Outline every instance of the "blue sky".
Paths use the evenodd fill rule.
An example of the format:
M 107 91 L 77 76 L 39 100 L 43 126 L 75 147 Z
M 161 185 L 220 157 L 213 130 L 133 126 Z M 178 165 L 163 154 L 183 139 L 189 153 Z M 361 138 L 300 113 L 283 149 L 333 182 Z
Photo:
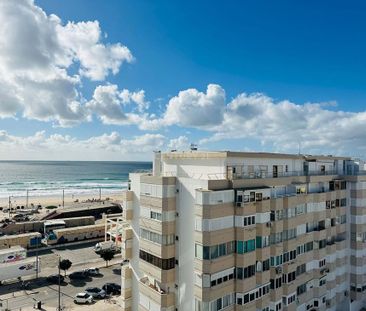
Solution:
M 123 61 L 116 74 L 110 73 L 97 81 L 80 75 L 82 83 L 75 88 L 82 94 L 81 108 L 92 99 L 95 89 L 101 85 L 116 85 L 119 90 L 127 89 L 131 92 L 144 91 L 144 100 L 149 103 L 144 119 L 155 120 L 155 126 L 142 126 L 140 121 L 106 121 L 96 113 L 91 119 L 60 125 L 59 117 L 34 115 L 23 108 L 12 115 L 6 114 L 0 121 L 0 129 L 6 132 L 7 147 L 16 141 L 17 147 L 22 149 L 22 157 L 45 158 L 45 148 L 61 159 L 78 159 L 84 155 L 74 151 L 67 154 L 61 153 L 49 138 L 54 134 L 69 138 L 64 147 L 72 151 L 81 147 L 75 143 L 100 141 L 103 135 L 115 135 L 111 146 L 107 146 L 108 152 L 95 151 L 90 159 L 129 159 L 129 155 L 139 152 L 127 147 L 120 149 L 114 146 L 119 139 L 125 147 L 139 138 L 148 135 L 147 144 L 151 144 L 139 158 L 149 159 L 152 148 L 166 149 L 185 148 L 191 142 L 198 143 L 202 149 L 222 149 L 297 152 L 299 142 L 306 153 L 341 153 L 363 157 L 365 137 L 359 133 L 365 130 L 366 62 L 365 20 L 366 4 L 362 1 L 284 1 L 189 1 L 144 1 L 36 0 L 34 6 L 40 7 L 49 18 L 51 14 L 57 15 L 63 27 L 70 21 L 75 23 L 98 20 L 102 35 L 100 42 L 106 45 L 120 44 L 127 47 L 134 57 L 134 61 Z M 40 131 L 47 142 L 41 141 L 42 149 L 30 148 L 23 141 Z M 79 62 L 77 56 L 72 65 L 66 68 L 70 76 L 78 74 Z M 135 112 L 135 107 L 120 103 L 121 109 L 126 113 Z M 217 85 L 212 98 L 206 98 L 208 85 Z M 202 123 L 191 119 L 202 114 Z M 222 114 L 222 118 L 208 118 L 215 113 Z M 92 104 L 93 109 L 100 111 L 100 105 Z M 225 92 L 224 101 L 220 98 L 221 90 Z M 258 130 L 264 123 L 267 128 Z M 2 104 L 0 91 L 0 109 Z

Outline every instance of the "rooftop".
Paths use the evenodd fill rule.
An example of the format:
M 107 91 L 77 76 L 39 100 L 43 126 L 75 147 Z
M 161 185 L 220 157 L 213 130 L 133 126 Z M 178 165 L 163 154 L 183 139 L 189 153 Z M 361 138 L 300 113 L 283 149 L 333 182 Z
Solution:
M 271 158 L 302 159 L 311 161 L 312 160 L 351 160 L 350 157 L 337 156 L 329 155 L 316 155 L 294 154 L 277 153 L 265 152 L 251 152 L 229 151 L 199 151 L 192 150 L 188 151 L 172 152 L 162 153 L 163 159 L 175 159 L 188 158 L 186 159 L 199 158 L 201 159 L 216 158 L 241 157 L 246 158 Z

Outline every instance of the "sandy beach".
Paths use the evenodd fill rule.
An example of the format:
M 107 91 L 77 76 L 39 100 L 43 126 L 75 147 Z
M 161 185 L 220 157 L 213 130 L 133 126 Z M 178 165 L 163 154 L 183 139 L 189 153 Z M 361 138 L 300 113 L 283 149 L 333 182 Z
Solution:
M 60 206 L 64 205 L 65 206 L 75 205 L 75 204 L 84 202 L 99 200 L 99 195 L 92 194 L 88 194 L 70 195 L 65 194 L 64 198 L 58 195 L 44 196 L 28 196 L 28 206 L 29 208 L 32 204 L 36 206 L 40 205 L 43 207 L 51 205 Z M 25 195 L 21 197 L 10 197 L 10 207 L 27 206 L 27 199 Z M 120 192 L 112 193 L 105 194 L 101 196 L 101 200 L 108 201 L 118 201 L 122 199 L 122 189 Z M 9 207 L 9 198 L 0 198 L 0 207 L 7 208 Z

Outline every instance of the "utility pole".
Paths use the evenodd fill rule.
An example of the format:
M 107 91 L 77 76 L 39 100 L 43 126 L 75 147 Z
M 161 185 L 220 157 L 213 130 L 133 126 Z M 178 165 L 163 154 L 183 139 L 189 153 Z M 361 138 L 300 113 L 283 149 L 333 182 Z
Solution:
M 64 188 L 62 191 L 62 205 L 64 208 L 64 194 L 65 196 L 64 192 Z
M 9 216 L 8 216 L 10 220 L 10 215 L 11 203 L 11 196 L 9 196 L 8 205 L 9 203 L 8 210 L 8 214 Z
M 37 243 L 36 258 L 36 279 L 38 279 L 39 273 L 39 269 L 40 265 L 39 260 L 39 254 L 38 250 L 39 246 L 39 239 L 37 236 Z
M 26 193 L 26 207 L 28 210 L 28 201 L 29 191 L 27 188 Z
M 61 258 L 62 257 L 58 256 L 59 260 L 58 261 L 58 311 L 61 311 L 61 286 L 60 288 L 61 284 L 61 280 L 60 267 Z

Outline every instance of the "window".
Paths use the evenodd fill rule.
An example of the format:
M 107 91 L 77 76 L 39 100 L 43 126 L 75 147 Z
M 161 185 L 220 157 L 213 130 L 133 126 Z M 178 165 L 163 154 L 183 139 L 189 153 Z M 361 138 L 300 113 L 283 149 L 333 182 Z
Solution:
M 140 250 L 139 255 L 140 259 L 141 259 L 161 269 L 165 270 L 169 270 L 174 268 L 175 266 L 175 258 L 163 259 L 162 259 L 144 251 Z
M 293 282 L 296 278 L 296 271 L 294 271 L 292 272 L 287 274 L 287 283 L 289 283 Z
M 256 239 L 256 248 L 262 248 L 267 247 L 271 244 L 269 243 L 270 237 L 268 236 L 257 236 Z
M 254 240 L 242 241 L 236 241 L 236 250 L 237 254 L 242 254 L 250 252 L 255 250 L 255 240 L 253 239 Z
M 324 267 L 326 263 L 326 259 L 322 259 L 324 260 L 320 260 L 319 263 L 319 268 L 323 267 L 323 265 Z
M 266 259 L 268 260 L 264 260 L 262 263 L 262 270 L 263 272 L 266 271 L 270 270 L 270 259 Z
M 319 286 L 322 286 L 326 284 L 326 277 L 323 277 L 323 278 L 319 280 Z
M 240 267 L 236 269 L 236 278 L 239 279 L 246 279 L 251 277 L 255 275 L 256 271 L 256 266 L 254 265 L 250 265 L 250 266 L 242 268 Z
M 319 249 L 325 248 L 326 246 L 326 239 L 322 240 L 320 240 L 319 243 Z
M 282 285 L 282 277 L 278 277 L 280 278 L 272 279 L 270 281 L 270 288 L 272 289 L 276 289 L 281 287 Z
M 255 220 L 255 216 L 247 216 L 245 217 L 244 218 L 244 224 L 243 222 L 244 227 L 254 225 L 256 223 Z
M 157 233 L 144 229 L 140 229 L 140 237 L 142 238 L 161 245 L 171 245 L 175 243 L 175 236 L 173 235 L 161 235 Z
M 150 212 L 150 218 L 153 219 L 160 221 L 162 221 L 162 214 L 157 212 L 151 211 Z
M 234 303 L 234 293 L 226 295 L 225 296 L 218 299 L 210 303 L 210 307 L 209 310 L 212 311 L 218 311 L 223 309 L 226 308 Z
M 303 265 L 298 266 L 296 270 L 296 275 L 298 276 L 306 272 L 306 264 L 301 264 Z
M 297 295 L 299 296 L 304 293 L 306 292 L 306 283 L 303 284 L 297 287 Z
M 195 256 L 196 258 L 206 260 L 215 259 L 219 257 L 224 256 L 231 254 L 235 252 L 235 241 L 230 241 L 232 242 L 223 243 L 218 245 L 208 246 L 204 246 L 197 244 L 195 246 Z M 202 252 L 201 250 L 200 248 L 202 248 Z

